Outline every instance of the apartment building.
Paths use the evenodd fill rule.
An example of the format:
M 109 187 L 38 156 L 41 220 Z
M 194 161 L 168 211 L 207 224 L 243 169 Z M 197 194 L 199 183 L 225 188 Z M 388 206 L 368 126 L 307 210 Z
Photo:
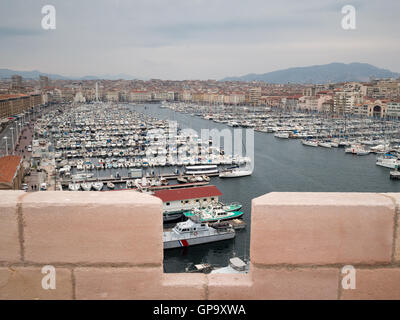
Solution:
M 352 114 L 353 112 L 353 107 L 356 105 L 361 104 L 363 100 L 363 96 L 361 92 L 359 91 L 353 91 L 350 89 L 344 89 L 335 92 L 333 100 L 334 100 L 334 112 L 338 114 Z
M 248 102 L 252 105 L 259 105 L 261 100 L 261 88 L 259 87 L 257 88 L 250 88 L 249 91 L 249 100 Z
M 40 94 L 33 94 L 29 95 L 25 94 L 7 94 L 5 95 L 0 95 L 0 119 L 6 118 L 15 115 L 19 114 L 31 108 L 42 104 L 42 98 Z
M 396 101 L 389 101 L 387 104 L 387 117 L 392 118 L 400 118 L 400 100 Z

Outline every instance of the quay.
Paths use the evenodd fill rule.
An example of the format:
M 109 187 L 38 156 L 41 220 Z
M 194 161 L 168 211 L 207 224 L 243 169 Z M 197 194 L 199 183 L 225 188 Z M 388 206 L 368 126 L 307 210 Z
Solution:
M 66 186 L 70 183 L 75 182 L 81 183 L 82 182 L 104 182 L 121 183 L 125 183 L 130 180 L 134 180 L 137 178 L 127 177 L 122 177 L 118 178 L 114 177 L 94 177 L 90 178 L 74 179 L 71 178 L 67 179 L 63 179 L 59 182 L 63 187 Z M 156 187 L 171 188 L 178 188 L 179 186 L 183 187 L 194 186 L 204 185 L 209 183 L 209 181 L 201 181 L 203 182 L 184 183 L 173 185 L 158 186 Z M 184 179 L 190 178 L 194 176 L 203 176 L 198 174 L 190 175 L 180 175 L 172 173 L 166 173 L 159 177 L 164 178 L 168 180 L 175 180 L 179 177 L 186 178 Z M 212 173 L 205 176 L 211 177 L 220 175 L 218 173 Z M 153 177 L 145 177 L 148 178 L 155 178 Z

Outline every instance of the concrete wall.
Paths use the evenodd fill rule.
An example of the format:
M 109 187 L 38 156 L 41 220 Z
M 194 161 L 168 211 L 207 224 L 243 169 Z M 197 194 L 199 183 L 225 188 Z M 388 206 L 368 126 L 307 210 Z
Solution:
M 400 299 L 400 257 L 398 215 L 400 194 L 334 193 L 273 193 L 254 199 L 252 203 L 252 221 L 250 254 L 252 262 L 249 275 L 164 274 L 162 267 L 163 253 L 161 235 L 162 230 L 161 199 L 132 191 L 106 192 L 45 192 L 27 193 L 16 191 L 0 191 L 0 299 L 286 299 Z M 41 283 L 44 276 L 41 272 L 43 265 L 53 265 L 56 270 L 56 290 L 43 290 Z M 342 289 L 342 267 L 346 265 L 354 265 L 356 272 L 356 289 Z

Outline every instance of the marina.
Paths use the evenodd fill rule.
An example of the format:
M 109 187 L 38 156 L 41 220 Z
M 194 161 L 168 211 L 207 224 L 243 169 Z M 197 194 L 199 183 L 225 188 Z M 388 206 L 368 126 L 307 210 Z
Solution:
M 178 245 L 164 253 L 164 272 L 182 272 L 189 263 L 209 263 L 213 265 L 221 265 L 233 256 L 247 257 L 250 233 L 250 199 L 267 192 L 280 191 L 377 191 L 387 192 L 400 190 L 396 173 L 391 173 L 398 160 L 398 121 L 388 121 L 381 131 L 372 119 L 325 119 L 312 114 L 293 114 L 292 119 L 272 110 L 262 110 L 267 116 L 264 126 L 252 126 L 241 120 L 243 108 L 238 111 L 230 107 L 223 108 L 224 116 L 235 120 L 219 122 L 218 106 L 211 115 L 209 106 L 196 107 L 197 113 L 190 113 L 190 106 L 186 105 L 187 111 L 182 111 L 179 104 L 147 105 L 134 105 L 90 104 L 67 107 L 41 119 L 35 127 L 35 135 L 33 145 L 33 161 L 53 164 L 57 174 L 52 178 L 56 189 L 80 191 L 95 190 L 106 192 L 130 189 L 153 194 L 162 198 L 161 192 L 180 191 L 189 192 L 193 189 L 201 187 L 216 187 L 221 191 L 200 205 L 196 200 L 203 202 L 204 196 L 187 199 L 182 194 L 176 197 L 180 209 L 173 208 L 172 201 L 163 200 L 165 230 L 170 230 L 176 226 L 177 222 L 192 216 L 201 217 L 211 201 L 216 208 L 218 203 L 229 204 L 237 201 L 241 206 L 239 216 L 233 215 L 222 223 L 217 217 L 208 221 L 210 228 L 228 226 L 237 232 L 230 241 L 211 241 L 185 249 Z M 224 153 L 224 144 L 213 146 L 211 139 L 202 141 L 197 134 L 182 135 L 187 127 L 199 133 L 201 129 L 238 130 L 255 129 L 255 154 L 228 155 Z M 173 151 L 162 139 L 169 136 L 170 120 L 177 123 L 173 140 L 178 143 Z M 189 153 L 194 146 L 203 150 L 202 157 L 194 157 Z M 261 110 L 256 109 L 243 116 L 247 119 L 260 116 Z M 303 134 L 298 126 L 288 129 L 287 124 L 303 123 Z M 331 130 L 330 135 L 322 129 L 324 124 Z M 276 137 L 276 131 L 286 131 Z M 118 117 L 128 121 L 117 121 Z

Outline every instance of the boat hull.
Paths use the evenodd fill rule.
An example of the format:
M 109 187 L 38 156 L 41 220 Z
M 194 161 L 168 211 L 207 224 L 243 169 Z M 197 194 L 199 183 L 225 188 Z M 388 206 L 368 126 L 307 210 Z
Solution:
M 240 172 L 220 172 L 219 175 L 220 178 L 230 178 L 241 177 L 248 176 L 252 175 L 252 171 L 242 171 Z
M 183 211 L 181 211 L 179 212 L 164 213 L 163 216 L 163 222 L 165 223 L 178 220 L 182 218 L 183 216 Z
M 171 249 L 191 246 L 203 244 L 220 241 L 232 239 L 235 237 L 235 232 L 227 232 L 225 233 L 220 233 L 212 235 L 196 237 L 197 238 L 192 238 L 182 239 L 178 240 L 164 241 L 164 249 Z

